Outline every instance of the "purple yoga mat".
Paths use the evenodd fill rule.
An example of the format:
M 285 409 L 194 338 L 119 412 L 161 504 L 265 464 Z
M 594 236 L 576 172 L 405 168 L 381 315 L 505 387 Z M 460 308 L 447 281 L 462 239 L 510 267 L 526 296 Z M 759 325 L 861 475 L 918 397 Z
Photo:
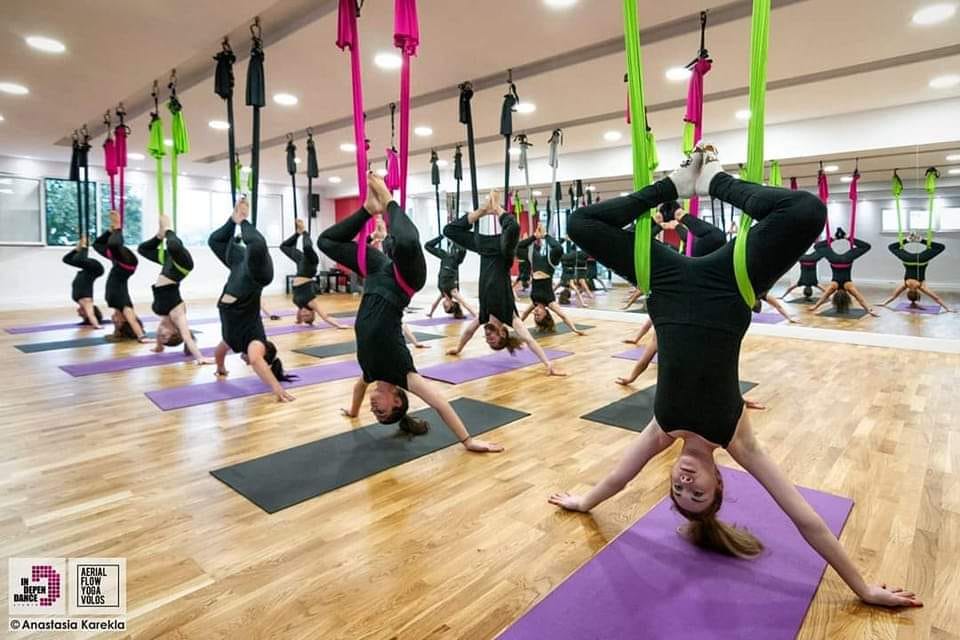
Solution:
M 161 366 L 192 361 L 192 355 L 184 355 L 180 347 L 175 350 L 159 354 L 151 353 L 120 358 L 103 360 L 60 366 L 59 368 L 74 377 L 81 377 L 149 367 Z M 265 328 L 266 336 L 272 336 L 283 335 L 325 329 L 332 329 L 332 326 L 323 323 L 318 325 L 289 325 Z M 213 357 L 216 347 L 209 347 L 200 350 L 204 357 Z M 354 318 L 339 318 L 339 323 L 352 325 Z
M 486 356 L 466 359 L 431 366 L 418 371 L 422 376 L 434 380 L 455 384 L 466 382 L 526 367 L 535 364 L 539 364 L 537 357 L 528 348 L 524 348 L 511 355 L 506 350 Z M 554 360 L 573 355 L 571 352 L 548 349 L 544 351 L 549 359 Z
M 908 302 L 902 302 L 893 308 L 897 311 L 920 314 L 935 315 L 940 314 L 940 307 L 937 305 L 923 305 L 913 306 Z
M 178 409 L 220 401 L 267 393 L 271 390 L 255 375 L 231 380 L 219 380 L 214 382 L 183 386 L 148 392 L 144 394 L 163 411 Z M 289 371 L 289 374 L 298 375 L 297 379 L 282 384 L 284 388 L 291 389 L 358 376 L 362 373 L 357 362 L 350 361 L 302 368 Z
M 738 560 L 695 548 L 675 533 L 682 520 L 667 497 L 562 583 L 501 635 L 500 640 L 575 640 L 624 638 L 704 640 L 743 638 L 770 640 L 795 638 L 827 566 L 758 483 L 745 473 L 724 468 L 725 500 L 719 517 L 746 527 L 766 544 L 766 551 L 756 560 Z M 840 532 L 854 504 L 850 499 L 800 487 L 800 491 L 837 536 Z
M 78 322 L 64 322 L 58 323 L 16 326 L 5 329 L 8 334 L 22 334 L 72 329 L 79 329 L 89 326 Z M 195 319 L 189 318 L 191 325 L 219 323 L 219 316 Z M 284 317 L 290 317 L 296 315 L 296 311 L 290 310 L 283 310 L 275 314 Z M 141 322 L 145 323 L 159 320 L 156 316 L 147 316 L 141 317 Z M 105 319 L 101 324 L 105 326 L 113 324 L 111 320 Z
M 761 313 L 752 313 L 752 323 L 767 324 L 777 324 L 786 320 L 778 313 L 773 313 L 761 312 Z
M 615 354 L 611 357 L 635 361 L 639 360 L 645 351 L 645 348 L 636 348 Z M 651 362 L 656 364 L 658 360 L 658 354 L 655 354 Z
M 465 319 L 458 319 L 451 317 L 439 317 L 437 318 L 427 318 L 410 321 L 406 321 L 406 324 L 418 326 L 433 326 L 444 325 L 456 322 L 463 322 Z

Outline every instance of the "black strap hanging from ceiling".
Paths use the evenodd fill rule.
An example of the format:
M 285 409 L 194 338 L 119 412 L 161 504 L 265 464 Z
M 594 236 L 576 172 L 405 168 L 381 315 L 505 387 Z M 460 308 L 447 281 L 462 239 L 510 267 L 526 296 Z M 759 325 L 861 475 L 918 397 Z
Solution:
M 296 221 L 298 216 L 296 184 L 297 162 L 297 157 L 296 155 L 297 149 L 294 143 L 293 134 L 289 133 L 287 136 L 286 155 L 286 167 L 291 179 L 291 184 L 293 196 L 293 220 L 294 228 L 296 228 Z
M 477 181 L 476 162 L 476 152 L 472 113 L 471 104 L 471 100 L 474 94 L 472 84 L 468 81 L 459 85 L 460 92 L 459 101 L 459 121 L 466 125 L 467 137 L 468 157 L 470 165 L 470 172 L 473 210 L 479 210 L 479 198 Z
M 216 61 L 215 80 L 215 93 L 226 102 L 228 128 L 228 157 L 232 204 L 236 205 L 238 188 L 237 179 L 237 173 L 234 162 L 237 155 L 236 149 L 234 105 L 233 99 L 234 95 L 235 78 L 233 68 L 236 58 L 229 43 L 229 39 L 225 36 L 222 42 L 222 50 L 214 57 Z
M 75 182 L 76 188 L 77 224 L 78 239 L 84 236 L 83 214 L 82 203 L 82 192 L 80 162 L 80 138 L 78 130 L 74 130 L 72 137 L 72 152 L 69 173 L 69 180 Z
M 264 55 L 260 19 L 258 16 L 250 26 L 250 30 L 252 42 L 250 58 L 247 70 L 246 105 L 253 107 L 253 124 L 251 150 L 252 190 L 251 197 L 251 219 L 253 226 L 257 226 L 258 209 L 260 142 L 261 118 L 260 110 L 266 106 L 265 92 Z
M 512 80 L 512 69 L 508 69 L 508 77 L 507 79 L 508 89 L 502 104 L 500 126 L 500 134 L 504 137 L 505 141 L 504 182 L 504 193 L 505 203 L 509 204 L 510 200 L 509 182 L 510 170 L 510 149 L 513 130 L 512 119 L 512 115 L 519 100 L 516 87 Z
M 312 129 L 307 129 L 308 136 L 306 144 L 307 150 L 307 167 L 308 189 L 308 218 L 307 223 L 308 235 L 312 233 L 312 219 L 316 216 L 317 212 L 313 202 L 313 180 L 319 177 L 319 171 L 315 145 L 313 137 Z
M 79 161 L 83 174 L 83 217 L 85 234 L 89 236 L 90 230 L 90 204 L 89 189 L 90 185 L 89 178 L 89 153 L 91 146 L 89 143 L 90 137 L 85 123 L 80 130 L 80 146 Z
M 438 163 L 439 158 L 435 149 L 432 149 L 430 158 L 431 170 L 431 183 L 434 187 L 435 191 L 436 210 L 438 233 L 442 234 L 440 203 L 439 189 L 440 181 L 440 173 Z
M 456 182 L 456 191 L 454 211 L 455 211 L 454 217 L 460 216 L 460 201 L 462 174 L 462 156 L 461 145 L 457 144 L 455 149 L 453 174 Z M 451 212 L 448 211 L 448 222 L 451 218 Z

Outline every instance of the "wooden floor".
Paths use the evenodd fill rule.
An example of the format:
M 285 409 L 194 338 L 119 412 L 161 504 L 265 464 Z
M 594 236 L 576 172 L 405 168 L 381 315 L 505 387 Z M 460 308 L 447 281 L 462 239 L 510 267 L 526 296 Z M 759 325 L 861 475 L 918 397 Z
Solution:
M 636 325 L 610 320 L 591 320 L 596 327 L 587 337 L 552 336 L 544 344 L 576 352 L 561 363 L 571 378 L 547 378 L 535 367 L 445 389 L 450 398 L 468 396 L 528 411 L 533 415 L 488 434 L 508 449 L 500 455 L 470 455 L 455 446 L 269 516 L 208 474 L 210 470 L 341 432 L 374 421 L 366 406 L 357 421 L 339 416 L 353 382 L 343 381 L 297 389 L 295 403 L 281 406 L 264 396 L 163 413 L 144 397 L 143 391 L 212 379 L 212 368 L 177 365 L 83 378 L 67 377 L 56 365 L 146 351 L 147 347 L 127 344 L 26 355 L 12 348 L 17 343 L 69 338 L 79 331 L 0 336 L 5 369 L 0 394 L 0 543 L 4 556 L 126 556 L 128 570 L 129 638 L 491 639 L 663 498 L 674 449 L 662 455 L 621 494 L 587 516 L 561 513 L 545 502 L 555 489 L 583 490 L 602 477 L 636 435 L 575 417 L 630 393 L 612 382 L 632 365 L 609 357 Z M 848 496 L 857 501 L 841 540 L 870 579 L 909 585 L 923 596 L 925 608 L 898 613 L 863 607 L 830 569 L 805 620 L 800 638 L 960 638 L 960 356 L 750 336 L 743 348 L 742 378 L 760 383 L 749 395 L 771 407 L 752 416 L 761 441 L 798 484 Z M 317 364 L 315 359 L 287 352 L 293 347 L 342 341 L 353 335 L 328 330 L 278 337 L 287 367 Z M 414 353 L 419 366 L 443 361 L 458 327 L 441 327 L 451 338 Z M 0 313 L 0 327 L 39 321 L 34 314 Z M 325 299 L 332 310 L 352 309 L 358 299 L 334 295 Z M 235 356 L 227 360 L 234 376 L 251 375 Z M 201 345 L 216 342 L 217 325 L 205 325 Z M 479 337 L 464 355 L 489 353 Z M 210 304 L 191 307 L 194 317 L 210 315 Z M 655 366 L 634 387 L 654 384 Z M 7 589 L 6 562 L 0 563 L 0 589 Z M 70 319 L 66 308 L 41 320 Z

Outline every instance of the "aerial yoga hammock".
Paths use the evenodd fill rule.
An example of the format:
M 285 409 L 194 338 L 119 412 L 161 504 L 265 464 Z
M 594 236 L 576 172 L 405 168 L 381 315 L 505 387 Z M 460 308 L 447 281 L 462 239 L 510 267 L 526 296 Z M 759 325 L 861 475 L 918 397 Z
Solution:
M 434 187 L 435 191 L 436 211 L 438 235 L 442 235 L 441 213 L 439 189 L 440 181 L 440 173 L 438 163 L 439 158 L 435 149 L 432 149 L 430 158 L 431 172 L 431 183 Z
M 548 233 L 550 232 L 551 212 L 551 196 L 557 215 L 557 227 L 555 237 L 560 238 L 561 236 L 559 222 L 560 203 L 562 198 L 562 191 L 559 182 L 557 182 L 557 173 L 559 162 L 559 148 L 562 144 L 562 130 L 559 128 L 553 130 L 548 141 L 548 165 L 552 168 L 551 191 L 548 191 L 547 210 L 547 227 Z
M 89 237 L 90 230 L 89 207 L 89 152 L 91 148 L 89 141 L 89 136 L 85 125 L 79 130 L 75 130 L 73 134 L 73 150 L 70 169 L 70 180 L 76 182 L 77 192 L 76 197 L 78 217 L 78 238 Z
M 461 182 L 463 178 L 462 165 L 462 156 L 461 145 L 457 144 L 455 149 L 453 174 L 456 184 L 456 191 L 453 216 L 448 210 L 448 222 L 452 221 L 455 217 L 459 217 L 460 213 Z
M 250 57 L 247 70 L 246 105 L 253 107 L 253 121 L 251 151 L 251 177 L 252 182 L 251 193 L 251 222 L 256 228 L 258 217 L 259 168 L 261 119 L 260 110 L 266 106 L 265 92 L 264 55 L 260 20 L 258 16 L 249 27 L 252 40 Z
M 293 197 L 293 223 L 295 228 L 298 216 L 297 207 L 296 175 L 297 169 L 296 145 L 295 145 L 292 132 L 287 134 L 287 144 L 285 149 L 286 157 L 286 168 L 291 180 L 291 185 Z
M 712 66 L 712 61 L 705 46 L 705 32 L 707 20 L 707 11 L 700 11 L 700 48 L 696 59 L 686 66 L 692 73 L 689 81 L 683 133 L 682 153 L 689 154 L 693 152 L 694 147 L 702 138 L 704 86 L 704 77 L 710 70 Z M 699 199 L 695 197 L 689 200 L 686 207 L 689 214 L 694 217 L 699 217 Z M 693 246 L 695 240 L 692 234 L 688 234 L 685 251 L 686 255 L 692 256 Z
M 396 191 L 400 186 L 400 167 L 398 153 L 395 142 L 396 134 L 396 127 L 395 118 L 397 106 L 396 103 L 389 103 L 391 132 L 390 139 L 391 144 L 390 148 L 386 149 L 386 172 L 384 179 L 387 188 L 392 192 Z
M 511 202 L 510 197 L 510 151 L 513 128 L 512 115 L 519 101 L 516 87 L 512 79 L 512 69 L 508 69 L 508 76 L 507 80 L 508 88 L 503 100 L 501 111 L 500 128 L 500 134 L 504 137 L 505 143 L 504 182 L 504 197 L 506 200 L 505 208 L 509 211 Z
M 172 70 L 168 87 L 170 94 L 167 106 L 171 113 L 171 160 L 170 164 L 171 184 L 171 214 L 173 229 L 177 229 L 178 211 L 178 162 L 179 156 L 189 152 L 189 139 L 182 110 L 176 91 L 177 79 L 175 70 Z M 167 214 L 164 204 L 164 184 L 163 159 L 166 154 L 166 141 L 163 130 L 163 123 L 160 113 L 158 84 L 155 80 L 152 94 L 154 106 L 149 127 L 149 138 L 147 151 L 156 160 L 156 176 L 157 184 L 158 214 Z
M 229 38 L 225 37 L 222 42 L 222 49 L 214 58 L 216 62 L 216 68 L 214 77 L 215 83 L 215 93 L 226 102 L 228 129 L 228 159 L 231 190 L 232 205 L 236 206 L 237 194 L 239 186 L 238 175 L 235 165 L 237 156 L 235 138 L 235 124 L 233 98 L 235 79 L 233 71 L 233 65 L 236 59 L 229 42 Z
M 535 230 L 534 218 L 535 208 L 530 182 L 528 162 L 528 148 L 532 146 L 525 134 L 518 134 L 515 139 L 520 149 L 518 168 L 524 172 L 526 191 L 526 204 L 528 216 L 528 233 L 533 234 Z
M 319 169 L 312 129 L 308 128 L 307 132 L 308 136 L 306 144 L 307 152 L 307 173 L 308 195 L 308 209 L 307 224 L 308 238 L 312 232 L 312 220 L 317 212 L 313 205 L 313 180 L 319 177 Z

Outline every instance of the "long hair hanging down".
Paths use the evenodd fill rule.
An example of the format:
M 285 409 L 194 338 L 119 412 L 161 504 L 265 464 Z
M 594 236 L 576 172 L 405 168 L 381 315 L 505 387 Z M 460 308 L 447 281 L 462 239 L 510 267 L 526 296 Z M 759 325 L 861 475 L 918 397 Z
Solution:
M 720 509 L 723 499 L 723 483 L 718 471 L 718 483 L 713 504 L 703 511 L 698 513 L 688 511 L 680 506 L 671 489 L 670 495 L 676 510 L 690 522 L 689 539 L 695 546 L 725 555 L 743 559 L 755 558 L 763 552 L 764 544 L 747 530 L 721 521 L 716 516 Z

